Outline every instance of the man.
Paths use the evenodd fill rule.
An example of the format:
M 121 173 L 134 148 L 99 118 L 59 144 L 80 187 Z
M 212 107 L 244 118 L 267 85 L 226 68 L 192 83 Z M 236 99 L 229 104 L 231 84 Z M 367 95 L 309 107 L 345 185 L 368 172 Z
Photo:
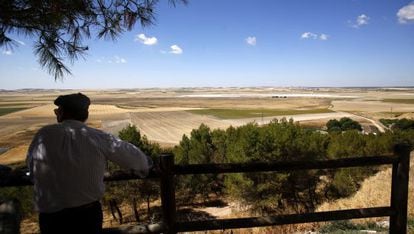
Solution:
M 85 122 L 88 118 L 90 99 L 81 93 L 59 96 L 53 103 L 58 107 L 55 112 L 58 123 L 41 128 L 35 136 L 30 146 L 26 160 L 34 183 L 35 208 L 39 213 L 39 222 L 41 233 L 100 233 L 102 229 L 102 210 L 99 201 L 102 197 L 104 192 L 103 178 L 107 160 L 113 161 L 122 167 L 132 169 L 139 175 L 143 177 L 147 175 L 149 170 L 150 159 L 138 148 L 107 133 L 87 126 Z

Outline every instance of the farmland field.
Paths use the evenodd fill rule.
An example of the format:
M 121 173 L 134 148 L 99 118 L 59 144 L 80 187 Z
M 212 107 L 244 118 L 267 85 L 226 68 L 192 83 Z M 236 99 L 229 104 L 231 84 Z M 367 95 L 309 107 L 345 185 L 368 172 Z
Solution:
M 414 99 L 385 99 L 382 101 L 386 102 L 395 103 L 410 104 L 414 104 Z
M 15 112 L 26 109 L 27 108 L 17 107 L 0 107 L 0 116 Z
M 203 123 L 213 129 L 220 128 L 224 129 L 230 126 L 239 126 L 251 122 L 259 124 L 265 124 L 274 119 L 291 118 L 295 121 L 321 128 L 330 118 L 351 117 L 365 126 L 374 126 L 381 129 L 379 118 L 395 117 L 400 118 L 405 117 L 412 118 L 414 111 L 414 89 L 370 88 L 296 88 L 246 87 L 244 88 L 189 88 L 153 89 L 107 90 L 21 90 L 0 92 L 0 147 L 9 150 L 0 156 L 0 164 L 23 162 L 25 155 L 25 150 L 34 134 L 40 127 L 55 122 L 53 101 L 57 96 L 81 91 L 90 97 L 92 102 L 88 124 L 97 127 L 114 134 L 129 124 L 134 124 L 149 140 L 170 146 L 178 144 L 184 134 L 190 134 L 192 129 L 197 128 Z
M 327 109 L 321 109 L 299 110 L 293 110 L 289 109 L 285 110 L 281 109 L 198 109 L 194 110 L 189 110 L 190 113 L 202 115 L 211 115 L 223 119 L 235 119 L 246 118 L 261 117 L 276 116 L 291 115 L 306 114 L 329 113 L 334 111 Z

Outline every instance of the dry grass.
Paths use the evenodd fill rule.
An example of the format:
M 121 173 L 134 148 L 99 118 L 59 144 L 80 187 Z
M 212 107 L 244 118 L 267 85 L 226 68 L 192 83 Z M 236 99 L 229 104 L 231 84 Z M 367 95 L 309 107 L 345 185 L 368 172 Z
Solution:
M 332 100 L 333 110 L 339 111 L 358 112 L 392 112 L 414 112 L 414 105 L 410 104 L 403 104 L 389 103 L 378 101 L 355 100 L 338 100 L 333 102 Z
M 25 144 L 24 145 L 18 146 L 9 150 L 1 155 L 0 160 L 0 164 L 4 165 L 8 165 L 20 163 L 23 163 L 25 160 L 29 144 Z
M 318 209 L 318 211 L 323 211 L 343 209 L 347 209 L 369 207 L 390 206 L 391 182 L 391 168 L 382 171 L 373 176 L 368 178 L 363 182 L 361 187 L 356 194 L 351 197 L 337 200 L 331 203 L 326 203 L 321 205 Z M 414 170 L 414 151 L 411 155 L 410 168 L 409 188 L 408 213 L 410 217 L 414 217 L 414 173 L 412 173 Z

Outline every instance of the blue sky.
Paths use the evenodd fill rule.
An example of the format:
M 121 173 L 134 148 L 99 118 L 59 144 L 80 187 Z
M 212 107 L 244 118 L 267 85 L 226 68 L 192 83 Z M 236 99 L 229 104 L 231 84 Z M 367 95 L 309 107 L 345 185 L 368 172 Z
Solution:
M 62 81 L 55 81 L 37 62 L 37 58 L 33 55 L 32 38 L 14 37 L 22 44 L 12 52 L 0 47 L 0 89 L 39 88 L 62 88 L 89 89 L 166 87 L 227 86 L 407 86 L 414 86 L 414 2 L 398 0 L 294 0 L 288 1 L 266 0 L 190 0 L 187 6 L 179 5 L 175 8 L 162 1 L 157 9 L 157 24 L 143 29 L 138 25 L 131 31 L 124 34 L 115 42 L 94 38 L 86 42 L 90 48 L 86 57 L 75 62 L 71 68 L 73 75 L 66 76 Z

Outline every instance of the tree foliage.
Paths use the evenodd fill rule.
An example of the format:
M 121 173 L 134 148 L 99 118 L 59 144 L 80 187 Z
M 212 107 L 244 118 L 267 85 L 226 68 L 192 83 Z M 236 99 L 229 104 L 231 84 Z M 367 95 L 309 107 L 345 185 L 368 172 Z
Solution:
M 23 217 L 29 217 L 30 215 L 34 213 L 33 204 L 33 188 L 29 186 L 24 186 L 26 187 L 0 187 L 0 204 L 3 202 L 12 200 L 14 199 L 19 201 L 22 210 L 21 210 Z
M 198 129 L 194 129 L 189 136 L 184 135 L 178 146 L 174 150 L 177 164 L 216 163 L 238 163 L 304 160 L 317 160 L 375 156 L 391 153 L 396 143 L 407 142 L 414 146 L 414 131 L 408 130 L 404 131 L 365 135 L 355 130 L 337 132 L 333 131 L 328 134 L 303 128 L 291 120 L 281 119 L 262 126 L 252 123 L 238 127 L 230 127 L 225 130 L 212 130 L 203 124 Z M 317 205 L 325 201 L 349 196 L 356 192 L 365 178 L 377 172 L 377 167 L 364 167 L 333 170 L 319 170 L 297 171 L 282 173 L 248 173 L 217 175 L 200 175 L 180 176 L 177 185 L 179 191 L 193 198 L 198 194 L 206 198 L 214 192 L 225 194 L 234 199 L 260 213 L 276 213 L 313 211 Z M 354 124 L 346 119 L 337 123 L 344 123 L 345 129 L 353 128 Z
M 414 130 L 414 120 L 404 118 L 396 121 L 392 127 L 393 130 Z
M 223 150 L 218 148 L 222 139 L 223 135 L 218 129 L 212 132 L 208 126 L 201 124 L 199 128 L 191 131 L 190 138 L 184 135 L 178 147 L 175 147 L 174 151 L 176 163 L 185 165 L 192 164 L 221 163 L 225 161 L 219 156 L 223 156 Z M 183 176 L 180 180 L 181 182 L 176 186 L 181 190 L 188 194 L 187 199 L 195 199 L 197 194 L 201 194 L 202 198 L 207 199 L 211 193 L 220 193 L 223 186 L 223 182 L 222 175 L 200 174 L 202 175 L 193 175 Z M 213 140 L 217 145 L 216 147 L 213 143 Z
M 339 120 L 339 121 L 335 119 L 332 119 L 327 122 L 326 126 L 328 130 L 328 131 L 332 132 L 333 131 L 342 131 L 355 130 L 362 131 L 362 127 L 358 122 L 351 119 L 347 117 L 344 117 Z
M 392 130 L 414 130 L 414 120 L 405 118 L 401 118 L 403 119 L 380 119 L 380 122 L 386 126 L 389 127 L 391 127 Z
M 83 41 L 95 35 L 99 38 L 105 38 L 114 40 L 120 36 L 124 31 L 132 29 L 137 22 L 144 27 L 154 24 L 155 20 L 155 10 L 158 0 L 55 0 L 40 1 L 38 0 L 0 0 L 0 45 L 10 49 L 19 44 L 18 41 L 11 38 L 10 35 L 21 34 L 35 38 L 34 53 L 38 56 L 38 60 L 42 67 L 47 69 L 50 74 L 54 75 L 55 79 L 62 78 L 66 72 L 70 74 L 70 71 L 63 61 L 68 60 L 72 63 L 85 53 L 89 48 Z M 170 4 L 182 3 L 186 3 L 188 0 L 169 0 Z

